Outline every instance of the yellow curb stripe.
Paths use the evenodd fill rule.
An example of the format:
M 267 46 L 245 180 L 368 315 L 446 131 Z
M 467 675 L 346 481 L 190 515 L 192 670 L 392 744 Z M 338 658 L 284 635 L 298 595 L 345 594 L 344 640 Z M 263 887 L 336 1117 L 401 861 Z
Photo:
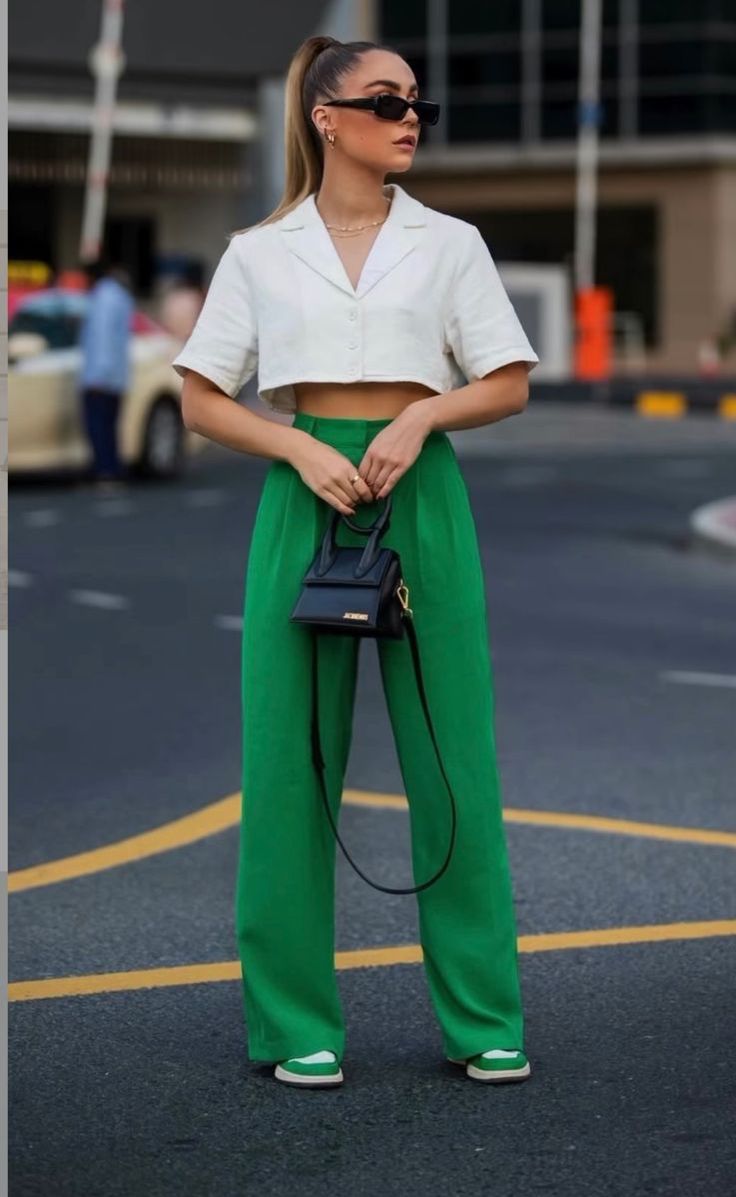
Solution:
M 241 968 L 239 960 L 102 974 L 72 976 L 13 982 L 8 986 L 8 997 L 11 1002 L 51 999 L 186 985 L 241 980 Z M 736 919 L 602 928 L 578 931 L 524 935 L 517 938 L 518 950 L 525 953 L 708 938 L 736 935 Z M 340 970 L 421 963 L 423 959 L 421 945 L 409 944 L 336 952 L 335 967 Z
M 655 391 L 643 391 L 636 396 L 635 405 L 638 414 L 652 417 L 673 418 L 679 418 L 687 412 L 687 403 L 685 395 L 679 392 Z
M 736 420 L 736 393 L 725 394 L 720 397 L 718 409 L 721 418 L 729 420 Z
M 12 872 L 8 877 L 8 892 L 14 893 L 62 882 L 141 860 L 153 855 L 188 845 L 237 825 L 241 816 L 241 796 L 238 792 L 152 830 L 85 852 Z M 736 832 L 673 826 L 583 814 L 509 808 L 504 808 L 504 821 L 511 823 L 628 835 L 637 837 L 736 848 Z M 401 795 L 345 789 L 342 802 L 352 805 L 408 811 L 407 799 Z

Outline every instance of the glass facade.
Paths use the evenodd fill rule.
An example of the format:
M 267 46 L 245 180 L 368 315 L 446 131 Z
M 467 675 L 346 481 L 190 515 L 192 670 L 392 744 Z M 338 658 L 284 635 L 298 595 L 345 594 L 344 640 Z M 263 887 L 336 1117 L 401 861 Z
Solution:
M 399 51 L 413 67 L 425 98 L 432 98 L 432 59 L 446 48 L 447 94 L 442 130 L 427 130 L 426 143 L 512 143 L 531 138 L 545 142 L 575 138 L 577 123 L 580 0 L 497 0 L 483 5 L 474 0 L 379 0 L 379 38 Z M 601 137 L 606 138 L 724 133 L 736 131 L 736 0 L 604 0 L 601 54 Z M 430 41 L 430 30 L 443 29 L 440 40 Z
M 617 311 L 637 313 L 645 345 L 657 345 L 660 335 L 657 287 L 658 283 L 657 266 L 660 250 L 659 216 L 655 206 L 648 204 L 601 204 L 597 212 L 597 280 L 613 289 Z M 497 261 L 565 264 L 572 278 L 574 253 L 574 212 L 572 207 L 550 207 L 527 209 L 460 210 L 454 214 L 477 225 Z

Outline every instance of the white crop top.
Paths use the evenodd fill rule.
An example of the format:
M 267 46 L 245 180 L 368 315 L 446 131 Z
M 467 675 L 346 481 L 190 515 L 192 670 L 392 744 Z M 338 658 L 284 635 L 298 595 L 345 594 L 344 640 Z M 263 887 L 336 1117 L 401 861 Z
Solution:
M 485 241 L 473 224 L 423 205 L 395 183 L 384 190 L 393 196 L 389 214 L 372 245 L 355 290 L 311 194 L 280 220 L 233 235 L 219 260 L 194 329 L 172 364 L 183 378 L 188 367 L 202 374 L 233 398 L 258 369 L 258 396 L 275 411 L 293 413 L 296 409 L 293 384 L 303 382 L 412 381 L 443 393 L 514 361 L 525 361 L 530 371 L 538 361 L 505 290 Z

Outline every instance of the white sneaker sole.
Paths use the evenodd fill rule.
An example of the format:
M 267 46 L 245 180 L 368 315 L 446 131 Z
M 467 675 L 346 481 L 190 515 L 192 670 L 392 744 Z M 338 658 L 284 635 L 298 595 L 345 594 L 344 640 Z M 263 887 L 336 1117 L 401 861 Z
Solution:
M 479 1068 L 469 1063 L 464 1059 L 454 1059 L 448 1057 L 449 1062 L 465 1066 L 467 1075 L 472 1078 L 487 1082 L 522 1080 L 531 1075 L 531 1068 L 528 1061 L 521 1069 L 487 1070 Z
M 344 1079 L 341 1067 L 335 1074 L 321 1075 L 309 1075 L 291 1072 L 279 1063 L 274 1069 L 274 1077 L 281 1082 L 304 1087 L 325 1087 L 342 1083 Z

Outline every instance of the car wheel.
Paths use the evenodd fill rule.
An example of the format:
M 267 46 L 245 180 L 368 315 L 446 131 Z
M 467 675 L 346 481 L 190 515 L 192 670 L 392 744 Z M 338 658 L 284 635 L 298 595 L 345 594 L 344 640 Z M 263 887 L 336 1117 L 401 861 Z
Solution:
M 180 473 L 183 462 L 183 450 L 184 428 L 178 405 L 175 401 L 167 397 L 160 397 L 153 403 L 146 423 L 139 465 L 143 474 L 154 477 L 172 477 Z

